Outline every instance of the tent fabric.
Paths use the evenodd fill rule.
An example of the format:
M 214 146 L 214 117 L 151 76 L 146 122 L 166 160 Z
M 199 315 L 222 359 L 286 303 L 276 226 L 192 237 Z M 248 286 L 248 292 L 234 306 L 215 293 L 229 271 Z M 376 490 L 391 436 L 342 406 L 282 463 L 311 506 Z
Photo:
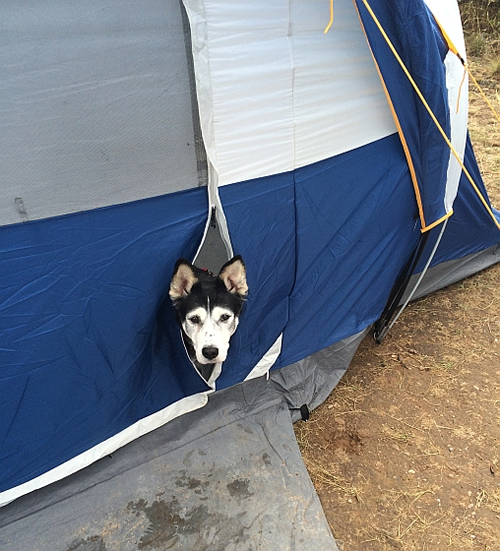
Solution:
M 415 202 L 402 147 L 396 134 L 372 144 L 297 171 L 296 176 L 297 243 L 297 264 L 294 288 L 290 297 L 290 318 L 284 333 L 284 348 L 278 366 L 284 366 L 299 360 L 309 354 L 361 331 L 377 319 L 386 302 L 392 284 L 414 247 L 419 235 Z M 377 293 L 370 292 L 377 287 Z
M 89 449 L 89 458 L 96 460 L 91 448 L 140 420 L 188 396 L 211 391 L 187 359 L 172 308 L 166 295 L 175 258 L 194 255 L 205 220 L 207 192 L 199 188 L 158 198 L 26 224 L 7 226 L 2 229 L 1 318 L 2 407 L 7 411 L 1 418 L 1 490 L 7 490 L 42 474 Z M 231 192 L 226 198 L 228 213 L 240 219 L 251 212 L 260 212 L 253 222 L 262 226 L 259 237 L 255 230 L 251 250 L 244 251 L 247 257 L 256 256 L 265 243 L 276 258 L 284 258 L 280 266 L 259 267 L 249 262 L 248 277 L 252 287 L 241 329 L 232 343 L 231 352 L 216 388 L 223 388 L 244 380 L 279 335 L 287 319 L 288 295 L 293 282 L 294 220 L 293 190 L 290 174 L 274 178 L 273 189 L 268 181 Z M 273 222 L 275 211 L 279 207 L 283 215 L 280 221 Z M 241 339 L 250 334 L 249 345 Z M 34 438 L 26 446 L 27 434 Z
M 170 216 L 166 217 L 165 199 L 157 198 L 111 208 L 2 228 L 2 270 L 0 274 L 0 331 L 2 335 L 0 354 L 2 394 L 1 449 L 1 489 L 24 482 L 88 448 L 164 405 L 164 389 L 168 388 L 172 403 L 183 396 L 208 389 L 191 368 L 180 342 L 173 338 L 159 340 L 155 334 L 164 334 L 160 320 L 156 319 L 171 273 L 171 264 L 164 250 L 169 250 L 176 256 L 195 251 L 194 235 L 201 233 L 205 218 L 206 194 L 198 189 L 168 196 Z M 173 359 L 169 366 L 161 359 L 166 352 Z
M 361 332 L 333 344 L 281 369 L 273 370 L 270 375 L 271 380 L 277 387 L 286 400 L 294 422 L 304 418 L 301 409 L 304 405 L 311 411 L 323 403 L 330 394 L 345 373 L 359 345 L 368 332 L 368 328 Z
M 191 24 L 194 62 L 201 122 L 208 157 L 219 186 L 289 171 L 361 146 L 394 133 L 396 129 L 351 0 L 335 2 L 335 31 L 324 35 L 323 30 L 329 17 L 329 7 L 326 1 L 282 0 L 270 3 L 263 0 L 244 3 L 238 1 L 184 0 Z
M 454 205 L 454 215 L 450 218 L 442 240 L 430 265 L 435 266 L 456 259 L 466 258 L 496 245 L 499 241 L 500 231 L 483 205 L 479 196 L 473 188 L 465 174 L 461 175 L 459 193 Z M 464 161 L 465 166 L 473 178 L 481 195 L 488 204 L 497 220 L 500 221 L 500 212 L 492 207 L 485 186 L 475 159 L 473 148 L 470 139 L 468 138 Z M 434 245 L 438 228 L 435 229 L 433 237 L 429 241 L 421 261 L 415 270 L 418 274 L 422 269 L 429 251 Z
M 6 146 L 0 158 L 8 169 L 0 181 L 5 199 L 0 222 L 0 505 L 72 473 L 171 419 L 205 405 L 216 391 L 226 390 L 259 373 L 272 378 L 290 365 L 297 365 L 297 380 L 281 386 L 297 388 L 311 376 L 313 381 L 303 397 L 307 404 L 317 404 L 342 370 L 315 379 L 313 355 L 360 336 L 380 315 L 394 283 L 420 237 L 421 225 L 408 162 L 354 7 L 349 0 L 337 1 L 335 26 L 324 36 L 328 4 L 295 0 L 269 5 L 186 0 L 190 29 L 185 29 L 178 1 L 119 5 L 108 0 L 94 0 L 85 10 L 70 0 L 9 8 L 7 22 L 7 105 L 0 113 Z M 170 274 L 178 257 L 195 258 L 215 207 L 215 220 L 222 228 L 225 253 L 242 254 L 247 266 L 250 294 L 220 376 L 212 385 L 204 381 L 187 358 L 168 296 Z M 391 95 L 417 167 L 426 225 L 448 214 L 454 187 L 449 152 L 441 143 L 406 78 L 387 54 L 387 45 L 365 14 L 362 18 L 371 47 Z M 432 17 L 423 3 L 377 2 L 373 5 L 423 87 L 440 120 L 453 138 L 448 54 Z M 499 232 L 463 181 L 450 222 L 434 261 L 435 266 L 487 250 L 500 241 Z M 208 187 L 197 187 L 204 174 L 202 154 L 197 150 L 197 120 L 196 105 L 208 159 Z M 291 409 L 302 406 L 300 392 L 288 396 Z M 466 163 L 477 172 L 472 150 L 467 148 Z M 196 103 L 192 98 L 191 54 L 196 85 Z M 103 155 L 110 144 L 116 145 L 116 157 Z M 420 59 L 424 46 L 431 54 L 428 61 Z M 185 53 L 190 33 L 193 52 Z M 30 97 L 22 98 L 23 81 Z
M 386 41 L 376 23 L 378 21 L 394 47 L 438 122 L 448 138 L 458 142 L 458 152 L 463 156 L 466 134 L 464 124 L 454 125 L 454 136 L 452 137 L 451 116 L 457 105 L 449 100 L 449 88 L 457 92 L 458 86 L 449 86 L 444 61 L 448 52 L 448 47 L 424 1 L 407 2 L 403 0 L 388 4 L 382 0 L 371 0 L 368 4 L 361 0 L 356 4 L 374 56 L 381 72 L 403 134 L 415 172 L 417 200 L 421 203 L 420 210 L 423 230 L 430 228 L 451 214 L 460 172 L 455 169 L 449 170 L 450 162 L 456 163 L 456 159 L 451 159 L 449 149 L 438 129 Z M 461 119 L 467 120 L 466 93 L 461 108 Z M 449 171 L 453 177 L 453 182 L 448 177 Z M 376 15 L 372 17 L 367 7 Z
M 128 202 L 197 186 L 204 167 L 196 146 L 199 137 L 195 131 L 198 113 L 192 109 L 192 88 L 189 76 L 191 52 L 187 52 L 180 3 L 175 1 L 146 0 L 140 4 L 133 1 L 93 0 L 83 3 L 73 0 L 51 2 L 8 3 L 2 7 L 2 77 L 0 85 L 0 184 L 2 191 L 0 206 L 0 225 L 38 219 Z
M 11 344 L 3 352 L 4 366 L 10 366 L 9 376 L 2 381 L 10 396 L 11 414 L 3 419 L 3 489 L 20 484 L 89 449 L 141 419 L 189 395 L 209 390 L 186 359 L 168 300 L 162 304 L 169 283 L 168 265 L 197 246 L 193 236 L 200 233 L 207 197 L 201 188 L 146 201 L 4 229 L 8 269 L 1 274 L 4 281 L 3 330 Z M 397 134 L 374 144 L 298 171 L 222 188 L 221 195 L 236 250 L 246 258 L 258 258 L 265 247 L 272 261 L 266 264 L 248 263 L 249 300 L 217 385 L 218 390 L 243 381 L 283 331 L 285 346 L 274 368 L 288 365 L 364 329 L 377 318 L 387 298 L 392 283 L 419 235 L 414 217 L 416 209 L 404 157 Z M 22 449 L 23 435 L 38 432 L 40 445 Z M 44 387 L 51 392 L 51 407 L 38 404 Z M 367 300 L 372 285 L 385 285 L 385 290 Z M 26 275 L 14 287 L 9 284 L 19 272 Z M 39 245 L 35 252 L 28 246 L 36 233 Z M 11 458 L 21 452 L 24 459 L 11 464 Z M 304 323 L 311 327 L 311 334 L 302 330 Z M 78 387 L 78 400 L 69 390 Z M 385 158 L 392 158 L 392 166 L 387 168 Z M 353 194 L 353 183 L 358 182 L 358 192 Z M 296 250 L 301 261 L 294 266 Z M 132 306 L 135 315 L 125 315 Z M 343 187 L 333 185 L 342 179 Z M 279 206 L 280 219 L 274 215 Z

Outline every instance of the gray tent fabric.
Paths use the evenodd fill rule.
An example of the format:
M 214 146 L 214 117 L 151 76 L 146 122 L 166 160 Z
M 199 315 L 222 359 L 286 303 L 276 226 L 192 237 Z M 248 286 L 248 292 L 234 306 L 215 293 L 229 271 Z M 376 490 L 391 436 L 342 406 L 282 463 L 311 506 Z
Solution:
M 500 247 L 498 244 L 489 248 L 462 258 L 442 263 L 428 270 L 417 289 L 412 299 L 415 300 L 466 278 L 499 262 L 500 262 Z M 403 303 L 413 288 L 420 274 L 414 274 L 411 279 L 407 289 L 401 301 Z
M 294 436 L 290 413 L 278 385 L 262 377 L 214 394 L 206 407 L 186 415 L 137 440 L 79 473 L 17 500 L 0 510 L 0 548 L 4 551 L 125 551 L 156 549 L 248 551 L 286 549 L 338 550 L 303 462 Z
M 189 33 L 182 3 L 151 0 L 139 3 L 132 1 L 93 0 L 83 3 L 73 0 L 52 2 L 9 3 L 2 6 L 2 36 L 0 40 L 4 68 L 0 85 L 0 106 L 3 116 L 0 138 L 0 183 L 4 197 L 0 204 L 0 225 L 27 221 L 123 203 L 191 188 L 206 183 L 206 156 L 202 143 L 195 89 Z
M 300 409 L 305 404 L 310 412 L 323 403 L 335 387 L 345 373 L 359 345 L 368 331 L 368 329 L 330 346 L 283 369 L 271 372 L 271 379 L 279 387 L 280 391 L 286 399 L 292 414 L 293 421 L 299 420 L 302 416 Z

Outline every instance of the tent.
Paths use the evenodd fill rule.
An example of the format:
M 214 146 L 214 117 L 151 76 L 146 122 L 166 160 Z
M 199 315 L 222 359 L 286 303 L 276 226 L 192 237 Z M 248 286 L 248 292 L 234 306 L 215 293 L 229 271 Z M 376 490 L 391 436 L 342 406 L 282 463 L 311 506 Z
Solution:
M 500 214 L 490 205 L 467 133 L 467 81 L 464 77 L 465 49 L 456 0 L 335 0 L 329 30 L 330 6 L 326 0 L 282 0 L 272 3 L 204 0 L 121 2 L 111 0 L 28 2 L 3 5 L 1 28 L 2 59 L 0 157 L 0 313 L 0 497 L 6 526 L 17 500 L 72 476 L 93 464 L 150 433 L 180 434 L 194 418 L 190 442 L 211 432 L 203 412 L 236 404 L 243 389 L 272 386 L 297 420 L 324 400 L 342 375 L 363 335 L 375 324 L 378 336 L 383 336 L 405 296 L 415 296 L 446 285 L 500 260 Z M 186 356 L 167 291 L 175 260 L 182 255 L 215 270 L 234 254 L 241 254 L 248 268 L 249 298 L 219 377 L 204 382 Z

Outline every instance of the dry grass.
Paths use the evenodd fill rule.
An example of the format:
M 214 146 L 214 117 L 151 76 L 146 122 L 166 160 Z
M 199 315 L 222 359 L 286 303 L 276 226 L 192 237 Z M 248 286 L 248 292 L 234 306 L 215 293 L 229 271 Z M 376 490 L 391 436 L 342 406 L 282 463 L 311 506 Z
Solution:
M 377 345 L 370 336 L 363 341 L 346 375 L 325 403 L 314 412 L 309 422 L 295 424 L 296 434 L 307 466 L 334 534 L 343 551 L 500 550 L 500 264 L 492 268 L 413 303 L 409 306 L 382 345 Z M 471 89 L 470 131 L 484 179 L 494 205 L 500 206 L 500 126 L 477 93 Z M 473 71 L 492 102 L 500 110 L 500 77 L 495 35 L 489 30 L 489 38 L 481 60 L 473 55 L 469 59 Z M 486 33 L 493 20 L 491 8 L 500 2 L 474 2 L 480 6 L 488 4 L 490 20 L 481 22 L 480 31 Z
M 325 403 L 314 412 L 311 422 L 296 424 L 296 430 L 306 463 L 336 537 L 345 551 L 371 549 L 382 550 L 500 549 L 500 377 L 499 347 L 500 313 L 489 308 L 498 291 L 500 270 L 498 266 L 410 305 L 392 334 L 379 346 L 370 339 L 363 341 L 348 373 Z M 461 312 L 465 308 L 471 326 L 458 329 L 460 320 L 451 322 L 455 311 Z
M 470 85 L 469 126 L 470 134 L 475 147 L 476 156 L 492 202 L 496 207 L 500 206 L 500 123 L 498 119 L 500 112 L 500 0 L 471 0 L 460 3 L 461 11 L 466 31 L 466 40 L 469 66 L 474 77 L 478 82 L 494 108 L 496 115 L 486 106 L 485 101 L 476 86 Z
M 296 430 L 306 463 L 336 537 L 345 551 L 371 549 L 382 550 L 500 549 L 500 360 L 500 310 L 493 307 L 499 300 L 500 265 L 412 304 L 383 344 L 378 346 L 370 339 L 365 340 L 356 355 L 349 371 L 327 401 L 314 413 L 310 422 L 296 424 Z
M 500 123 L 492 112 L 486 105 L 482 95 L 475 86 L 470 86 L 469 118 L 469 129 L 479 167 L 488 190 L 492 204 L 498 208 L 500 207 Z M 495 55 L 492 59 L 487 58 L 486 63 L 480 59 L 472 57 L 469 62 L 472 73 L 489 99 L 496 112 L 500 117 L 500 56 Z

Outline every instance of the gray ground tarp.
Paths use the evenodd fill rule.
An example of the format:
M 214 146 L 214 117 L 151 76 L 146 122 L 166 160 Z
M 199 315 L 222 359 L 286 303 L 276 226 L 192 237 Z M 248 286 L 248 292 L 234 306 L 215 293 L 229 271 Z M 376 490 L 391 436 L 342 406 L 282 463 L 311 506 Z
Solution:
M 287 549 L 338 550 L 304 465 L 294 436 L 290 412 L 278 385 L 260 378 L 212 395 L 206 407 L 186 415 L 139 439 L 107 458 L 68 478 L 17 500 L 0 510 L 0 548 L 5 551 L 118 551 L 174 549 L 196 551 L 249 551 Z

